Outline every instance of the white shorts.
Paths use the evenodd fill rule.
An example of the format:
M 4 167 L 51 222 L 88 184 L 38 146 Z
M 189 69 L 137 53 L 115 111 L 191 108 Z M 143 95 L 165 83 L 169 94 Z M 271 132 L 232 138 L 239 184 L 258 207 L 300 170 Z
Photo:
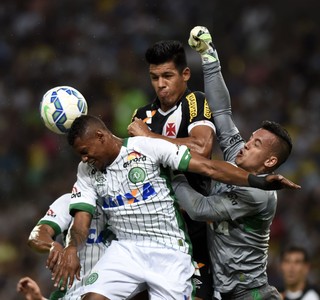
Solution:
M 132 241 L 124 240 L 122 241 L 113 241 L 104 254 L 92 270 L 90 275 L 85 280 L 85 285 L 83 290 L 83 294 L 91 292 L 99 294 L 113 300 L 121 300 L 129 298 L 139 290 L 146 284 L 149 292 L 149 299 L 183 300 L 190 299 L 193 291 L 193 287 L 191 278 L 195 270 L 192 261 L 191 256 L 180 251 L 169 248 L 159 247 L 141 246 Z

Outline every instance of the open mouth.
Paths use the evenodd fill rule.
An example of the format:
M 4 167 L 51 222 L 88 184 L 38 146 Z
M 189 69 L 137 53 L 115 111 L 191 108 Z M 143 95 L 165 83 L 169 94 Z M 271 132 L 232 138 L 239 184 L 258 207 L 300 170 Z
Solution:
M 244 150 L 242 149 L 238 152 L 237 157 L 240 157 L 244 155 Z

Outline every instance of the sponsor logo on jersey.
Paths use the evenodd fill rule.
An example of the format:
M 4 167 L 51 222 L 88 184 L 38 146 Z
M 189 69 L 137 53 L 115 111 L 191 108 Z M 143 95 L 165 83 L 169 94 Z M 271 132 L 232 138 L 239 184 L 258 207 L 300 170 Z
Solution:
M 46 214 L 48 216 L 52 217 L 56 217 L 56 216 L 55 212 L 51 209 L 49 209 Z
M 229 142 L 230 145 L 233 145 L 239 142 L 240 141 L 242 141 L 242 137 L 241 137 L 240 133 L 238 133 L 230 137 Z
M 212 113 L 209 107 L 207 100 L 205 98 L 204 105 L 204 116 L 208 119 L 210 119 L 212 117 Z
M 194 93 L 192 93 L 188 95 L 187 94 L 186 98 L 188 102 L 189 105 L 190 119 L 189 121 L 192 122 L 193 118 L 197 116 L 197 103 L 196 98 Z
M 146 117 L 147 118 L 143 119 L 143 122 L 147 124 L 151 124 L 152 122 L 152 118 L 155 114 L 157 110 L 154 110 L 150 111 L 152 110 L 147 110 L 146 113 Z
M 197 261 L 193 261 L 193 264 L 195 268 L 194 275 L 197 276 L 201 276 L 200 269 L 205 266 L 205 264 L 196 262 Z M 194 285 L 198 285 L 195 283 L 196 280 L 199 280 L 198 284 L 200 284 L 201 286 L 202 283 L 199 279 L 195 278 L 193 278 L 194 283 L 196 284 Z
M 138 167 L 133 167 L 128 173 L 128 177 L 131 182 L 135 184 L 144 181 L 146 177 L 146 173 L 142 168 Z
M 227 197 L 228 197 L 231 202 L 232 205 L 237 205 L 238 203 L 237 201 L 238 197 L 236 193 L 228 193 Z
M 72 189 L 71 198 L 74 198 L 81 197 L 81 192 L 78 192 L 76 187 L 74 186 Z
M 166 126 L 166 136 L 170 137 L 171 136 L 176 136 L 176 127 L 175 123 L 167 123 Z
M 132 151 L 134 152 L 129 153 L 127 157 L 128 162 L 129 161 L 134 159 L 142 157 L 140 156 L 142 155 L 138 152 L 136 151 Z
M 111 196 L 103 198 L 103 203 L 102 208 L 110 208 L 115 207 L 122 206 L 126 204 L 131 204 L 142 201 L 146 200 L 151 196 L 156 195 L 156 192 L 151 183 L 147 182 L 142 185 L 139 189 L 135 189 L 122 195 L 118 195 L 115 197 L 111 197 Z
M 90 285 L 94 283 L 96 280 L 97 282 L 98 277 L 99 277 L 98 273 L 95 272 L 89 275 L 89 276 L 85 281 L 85 285 Z
M 103 229 L 98 235 L 98 232 L 96 228 L 90 228 L 89 231 L 88 237 L 86 243 L 89 244 L 96 244 L 103 243 L 104 241 L 104 234 L 105 236 Z
M 139 152 L 134 151 L 130 153 L 129 153 L 127 157 L 127 163 L 126 161 L 123 165 L 124 168 L 126 168 L 131 165 L 131 163 L 135 162 L 136 163 L 142 161 L 146 161 L 146 156 L 139 153 Z

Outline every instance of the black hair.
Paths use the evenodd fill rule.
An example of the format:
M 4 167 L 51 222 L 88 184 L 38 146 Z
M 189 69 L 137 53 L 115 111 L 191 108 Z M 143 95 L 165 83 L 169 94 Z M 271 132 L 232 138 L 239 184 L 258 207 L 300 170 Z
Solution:
M 296 245 L 290 245 L 281 250 L 280 257 L 281 261 L 283 261 L 285 255 L 287 254 L 294 253 L 298 252 L 303 254 L 303 259 L 305 263 L 309 263 L 310 261 L 310 257 L 308 251 L 304 247 Z
M 278 123 L 273 121 L 266 120 L 262 122 L 261 128 L 262 128 L 272 133 L 278 137 L 279 143 L 279 148 L 277 152 L 278 160 L 277 167 L 278 167 L 286 161 L 290 154 L 292 150 L 292 140 L 287 130 Z
M 148 64 L 153 64 L 157 65 L 172 61 L 174 62 L 175 66 L 179 71 L 181 73 L 187 66 L 187 61 L 185 51 L 183 45 L 180 41 L 172 40 L 166 40 L 157 42 L 147 49 L 145 54 L 145 58 Z
M 105 129 L 106 127 L 102 120 L 100 118 L 90 115 L 80 115 L 82 116 L 76 118 L 73 122 L 69 131 L 68 130 L 67 138 L 69 145 L 73 146 L 76 138 L 80 137 L 80 138 L 84 136 L 87 132 L 90 126 L 94 126 Z

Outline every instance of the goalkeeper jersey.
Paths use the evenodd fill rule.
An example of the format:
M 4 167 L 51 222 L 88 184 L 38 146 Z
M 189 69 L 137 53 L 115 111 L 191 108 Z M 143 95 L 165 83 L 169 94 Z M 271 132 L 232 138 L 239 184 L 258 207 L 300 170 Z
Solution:
M 80 273 L 81 281 L 75 280 L 71 288 L 65 292 L 58 290 L 51 295 L 49 299 L 56 299 L 81 300 L 81 290 L 85 276 L 89 274 L 92 268 L 104 253 L 107 246 L 105 242 L 108 237 L 106 237 L 106 217 L 101 208 L 101 202 L 96 206 L 89 231 L 89 235 L 85 246 L 78 252 L 79 260 L 80 258 L 81 269 Z M 42 224 L 46 224 L 53 228 L 57 237 L 61 233 L 65 235 L 72 221 L 72 217 L 69 213 L 69 206 L 71 198 L 71 193 L 65 194 L 51 204 L 45 216 L 39 220 L 38 225 Z
M 125 139 L 117 158 L 103 172 L 96 170 L 88 164 L 80 163 L 78 169 L 77 180 L 74 186 L 70 208 L 71 214 L 78 210 L 87 211 L 92 213 L 96 205 L 96 200 L 99 195 L 103 200 L 103 208 L 108 217 L 110 228 L 119 240 L 126 239 L 135 241 L 141 245 L 168 247 L 176 249 L 189 254 L 191 249 L 184 222 L 180 215 L 180 211 L 174 197 L 169 179 L 169 167 L 175 170 L 185 171 L 188 167 L 191 156 L 187 146 L 178 146 L 164 140 L 141 137 L 133 137 Z
M 210 254 L 213 267 L 213 281 L 216 290 L 223 293 L 234 292 L 244 289 L 250 289 L 261 286 L 267 282 L 267 272 L 268 244 L 270 236 L 270 227 L 276 212 L 277 200 L 277 195 L 275 191 L 265 191 L 254 188 L 228 185 L 216 182 L 210 196 L 204 201 L 200 201 L 204 219 L 213 221 L 208 227 L 208 234 Z M 220 71 L 219 62 L 203 65 L 205 84 L 205 91 L 210 107 L 214 109 L 214 121 L 216 128 L 217 139 L 224 156 L 224 160 L 234 164 L 237 155 L 245 143 L 233 121 L 231 110 L 230 97 Z

